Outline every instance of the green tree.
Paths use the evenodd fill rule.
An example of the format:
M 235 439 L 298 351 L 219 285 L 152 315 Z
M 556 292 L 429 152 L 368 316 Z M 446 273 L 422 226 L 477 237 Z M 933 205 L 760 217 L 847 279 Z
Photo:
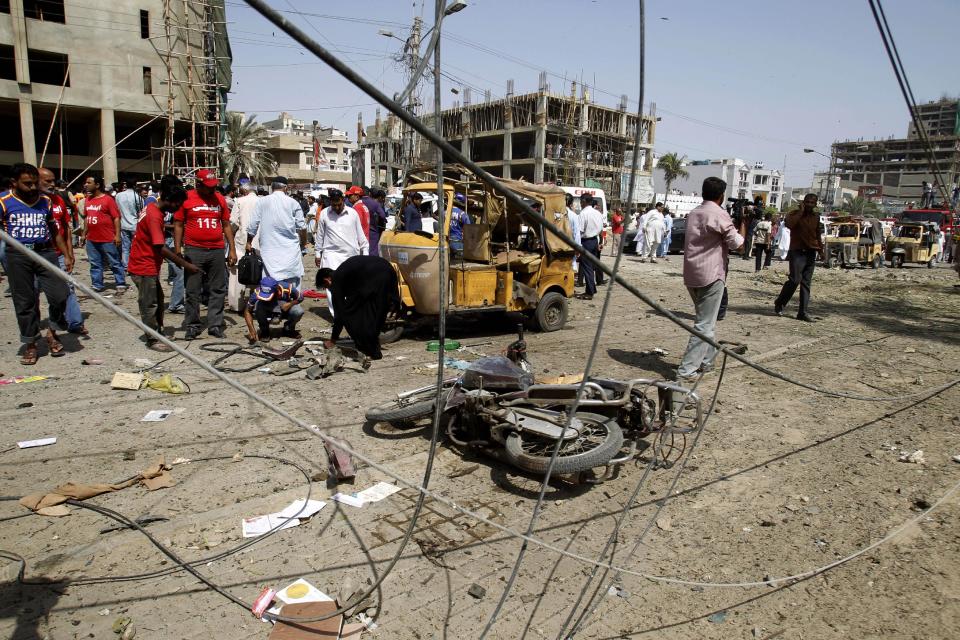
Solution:
M 879 207 L 874 201 L 866 199 L 861 196 L 852 197 L 848 194 L 843 195 L 844 201 L 841 206 L 841 211 L 855 216 L 872 217 L 876 217 L 879 212 Z
M 686 156 L 678 156 L 677 153 L 672 152 L 664 155 L 658 159 L 657 167 L 663 171 L 665 183 L 665 196 L 670 193 L 670 189 L 673 182 L 679 178 L 686 178 L 690 175 L 682 166 L 686 160 Z
M 221 157 L 222 175 L 227 176 L 231 184 L 235 183 L 243 172 L 256 182 L 262 182 L 276 172 L 277 163 L 271 154 L 265 150 L 270 135 L 262 125 L 255 122 L 256 116 L 252 115 L 244 119 L 241 114 L 229 112 L 227 119 L 224 144 Z

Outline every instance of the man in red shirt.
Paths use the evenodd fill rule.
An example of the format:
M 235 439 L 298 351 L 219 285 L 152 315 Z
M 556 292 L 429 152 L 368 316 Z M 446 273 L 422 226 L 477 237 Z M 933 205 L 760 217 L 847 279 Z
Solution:
M 84 235 L 91 272 L 92 287 L 96 291 L 101 293 L 104 289 L 103 273 L 104 269 L 104 262 L 108 262 L 114 277 L 118 295 L 126 291 L 126 284 L 119 249 L 121 244 L 120 227 L 120 212 L 112 196 L 106 193 L 103 177 L 90 175 L 85 178 L 84 189 L 87 195 L 84 206 Z
M 71 264 L 75 263 L 72 241 L 72 221 L 71 212 L 64 200 L 55 190 L 55 177 L 53 172 L 47 168 L 39 168 L 40 191 L 51 199 L 51 208 L 58 235 L 63 239 L 66 251 L 65 253 L 55 246 L 60 268 L 66 272 L 66 262 L 68 258 Z M 70 292 L 67 299 L 65 312 L 68 332 L 84 336 L 88 335 L 79 303 L 72 285 L 68 285 Z
M 619 209 L 614 209 L 611 221 L 613 238 L 611 255 L 616 256 L 619 249 L 624 228 L 624 217 Z
M 159 277 L 160 269 L 164 259 L 170 260 L 190 274 L 199 273 L 198 267 L 167 248 L 164 230 L 164 213 L 180 210 L 188 196 L 179 179 L 171 175 L 162 178 L 158 202 L 148 204 L 140 214 L 133 236 L 127 270 L 138 289 L 138 305 L 142 322 L 154 331 L 163 332 L 164 296 Z M 148 348 L 160 352 L 169 352 L 173 349 L 146 333 L 144 338 Z
M 185 256 L 187 260 L 198 267 L 199 271 L 185 275 L 185 314 L 186 340 L 196 339 L 202 331 L 200 315 L 200 299 L 203 285 L 207 284 L 210 293 L 207 308 L 207 329 L 210 336 L 220 338 L 224 337 L 224 322 L 223 317 L 227 286 L 227 266 L 233 268 L 237 261 L 233 230 L 230 224 L 230 210 L 224 198 L 215 189 L 220 182 L 213 171 L 202 169 L 196 173 L 196 188 L 188 193 L 186 200 L 174 216 L 174 236 L 175 252 Z M 224 260 L 224 237 L 229 255 Z
M 359 186 L 355 185 L 349 188 L 345 194 L 350 202 L 350 206 L 356 211 L 360 219 L 362 229 L 369 243 L 370 212 L 366 205 L 361 199 L 364 194 L 363 188 Z

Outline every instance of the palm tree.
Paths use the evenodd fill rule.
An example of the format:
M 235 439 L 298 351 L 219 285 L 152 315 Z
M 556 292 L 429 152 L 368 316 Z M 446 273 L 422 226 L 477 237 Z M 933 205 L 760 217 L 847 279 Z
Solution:
M 682 167 L 686 160 L 686 156 L 678 156 L 676 152 L 672 152 L 664 155 L 658 159 L 657 167 L 663 171 L 665 183 L 665 197 L 669 194 L 672 183 L 679 178 L 687 178 L 690 174 Z
M 230 112 L 227 116 L 224 145 L 222 149 L 222 174 L 228 177 L 231 184 L 235 183 L 242 172 L 256 182 L 262 182 L 276 171 L 277 164 L 272 155 L 265 151 L 269 137 L 267 130 L 260 124 L 255 122 L 256 116 L 251 115 L 245 119 L 240 113 Z
M 878 204 L 861 196 L 852 197 L 848 194 L 843 194 L 844 201 L 841 207 L 841 211 L 855 216 L 872 217 L 876 217 L 879 210 Z

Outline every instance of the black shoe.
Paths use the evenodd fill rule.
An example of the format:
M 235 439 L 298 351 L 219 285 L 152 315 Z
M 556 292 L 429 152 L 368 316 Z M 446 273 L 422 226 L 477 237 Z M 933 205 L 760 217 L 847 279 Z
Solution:
M 796 318 L 797 320 L 812 323 L 816 322 L 816 320 L 808 315 L 798 315 Z
M 775 302 L 774 308 L 776 316 L 782 316 L 783 314 L 783 306 Z
M 593 295 L 584 293 L 577 297 L 582 300 L 589 301 L 593 299 Z
M 224 333 L 222 328 L 218 327 L 213 327 L 208 330 L 208 335 L 215 338 L 222 339 L 224 338 Z
M 189 340 L 188 341 L 197 339 L 200 336 L 201 332 L 199 329 L 193 328 L 187 328 L 185 336 L 185 340 Z

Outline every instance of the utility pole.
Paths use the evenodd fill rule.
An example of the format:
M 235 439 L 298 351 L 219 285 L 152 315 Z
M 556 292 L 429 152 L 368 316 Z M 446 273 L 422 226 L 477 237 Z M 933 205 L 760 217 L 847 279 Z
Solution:
M 319 183 L 319 150 L 318 127 L 318 120 L 313 120 L 313 132 L 312 149 L 313 157 L 312 161 L 313 169 L 313 182 L 315 188 Z
M 408 68 L 410 77 L 412 80 L 420 62 L 420 50 L 423 19 L 415 15 L 411 30 L 411 34 L 406 44 Z M 414 163 L 414 154 L 416 146 L 415 133 L 411 127 L 405 125 L 404 140 L 404 178 L 410 171 Z M 410 93 L 407 106 L 408 110 L 413 116 L 417 117 L 419 79 L 417 85 Z

